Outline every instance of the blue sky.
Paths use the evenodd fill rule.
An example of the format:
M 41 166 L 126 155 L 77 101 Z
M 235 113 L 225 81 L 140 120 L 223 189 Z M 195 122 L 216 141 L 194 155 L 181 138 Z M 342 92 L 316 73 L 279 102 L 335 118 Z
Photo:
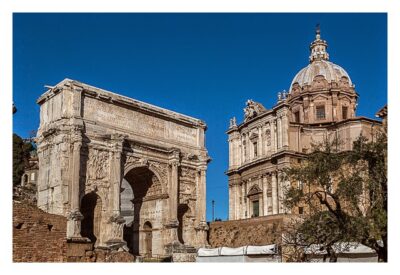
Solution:
M 330 60 L 346 69 L 356 87 L 359 97 L 357 115 L 361 116 L 374 117 L 375 112 L 387 102 L 387 14 L 366 13 L 362 14 L 341 13 L 302 14 L 256 13 L 222 14 L 132 14 L 13 14 L 13 99 L 19 111 L 13 117 L 13 131 L 23 137 L 28 136 L 29 132 L 39 127 L 39 107 L 35 101 L 45 90 L 44 85 L 54 85 L 67 77 L 204 120 L 208 126 L 206 137 L 207 148 L 212 159 L 207 174 L 207 218 L 211 220 L 211 200 L 216 200 L 215 217 L 226 219 L 228 215 L 228 196 L 227 177 L 224 173 L 228 163 L 228 147 L 226 131 L 231 117 L 236 115 L 238 122 L 242 121 L 245 101 L 250 98 L 270 108 L 275 104 L 278 92 L 289 88 L 292 79 L 299 70 L 308 64 L 309 46 L 315 36 L 314 31 L 316 23 L 321 23 L 321 37 L 328 41 Z

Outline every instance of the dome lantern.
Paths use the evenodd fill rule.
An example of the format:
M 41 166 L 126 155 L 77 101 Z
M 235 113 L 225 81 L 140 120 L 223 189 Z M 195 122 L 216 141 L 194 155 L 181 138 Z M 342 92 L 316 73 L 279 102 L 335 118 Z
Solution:
M 311 43 L 310 48 L 310 54 L 309 59 L 310 63 L 311 63 L 317 60 L 324 60 L 328 61 L 329 59 L 329 55 L 326 50 L 327 50 L 328 45 L 326 41 L 321 39 L 320 30 L 320 26 L 321 25 L 317 24 L 316 31 L 316 39 Z

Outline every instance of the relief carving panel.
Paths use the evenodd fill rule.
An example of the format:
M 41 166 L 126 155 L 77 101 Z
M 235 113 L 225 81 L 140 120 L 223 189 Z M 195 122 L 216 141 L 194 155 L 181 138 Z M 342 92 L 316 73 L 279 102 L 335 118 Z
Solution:
M 87 176 L 88 180 L 101 180 L 107 178 L 108 178 L 110 165 L 109 160 L 110 156 L 108 151 L 104 151 L 95 149 L 89 149 L 88 159 L 87 170 Z

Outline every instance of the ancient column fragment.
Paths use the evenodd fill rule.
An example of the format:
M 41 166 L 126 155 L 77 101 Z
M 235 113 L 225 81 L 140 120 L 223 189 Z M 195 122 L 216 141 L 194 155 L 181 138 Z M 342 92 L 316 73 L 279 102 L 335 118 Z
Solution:
M 72 135 L 71 139 L 72 147 L 72 156 L 73 162 L 71 182 L 71 193 L 70 212 L 67 218 L 67 239 L 81 239 L 81 220 L 83 219 L 83 215 L 80 211 L 80 173 L 81 161 L 80 157 L 82 144 L 82 136 L 80 130 L 75 130 Z
M 178 222 L 177 217 L 178 196 L 178 171 L 179 161 L 175 160 L 171 162 L 171 184 L 170 199 L 171 205 L 170 210 L 171 208 L 170 215 L 170 222 L 173 223 Z

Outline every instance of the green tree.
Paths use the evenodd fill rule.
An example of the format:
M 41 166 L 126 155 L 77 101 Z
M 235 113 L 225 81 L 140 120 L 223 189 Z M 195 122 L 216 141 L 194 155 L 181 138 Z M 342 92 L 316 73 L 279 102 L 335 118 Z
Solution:
M 16 134 L 13 134 L 13 186 L 19 185 L 21 181 L 21 178 L 24 172 L 25 168 L 29 163 L 29 159 L 31 151 L 35 149 L 31 142 L 25 142 L 21 137 Z
M 286 207 L 292 209 L 297 206 L 301 206 L 306 209 L 305 214 L 298 219 L 293 220 L 287 228 L 286 243 L 298 247 L 309 248 L 318 244 L 318 248 L 326 251 L 330 261 L 337 261 L 337 252 L 348 247 L 338 246 L 338 243 L 347 244 L 358 242 L 375 250 L 378 255 L 379 261 L 387 262 L 387 136 L 383 133 L 378 133 L 373 141 L 369 141 L 364 137 L 360 136 L 354 143 L 353 149 L 349 151 L 340 150 L 341 144 L 337 139 L 331 142 L 327 139 L 321 144 L 314 146 L 312 153 L 298 165 L 285 170 L 285 178 L 293 183 L 298 182 L 303 184 L 293 184 L 285 191 L 286 197 L 284 201 Z

